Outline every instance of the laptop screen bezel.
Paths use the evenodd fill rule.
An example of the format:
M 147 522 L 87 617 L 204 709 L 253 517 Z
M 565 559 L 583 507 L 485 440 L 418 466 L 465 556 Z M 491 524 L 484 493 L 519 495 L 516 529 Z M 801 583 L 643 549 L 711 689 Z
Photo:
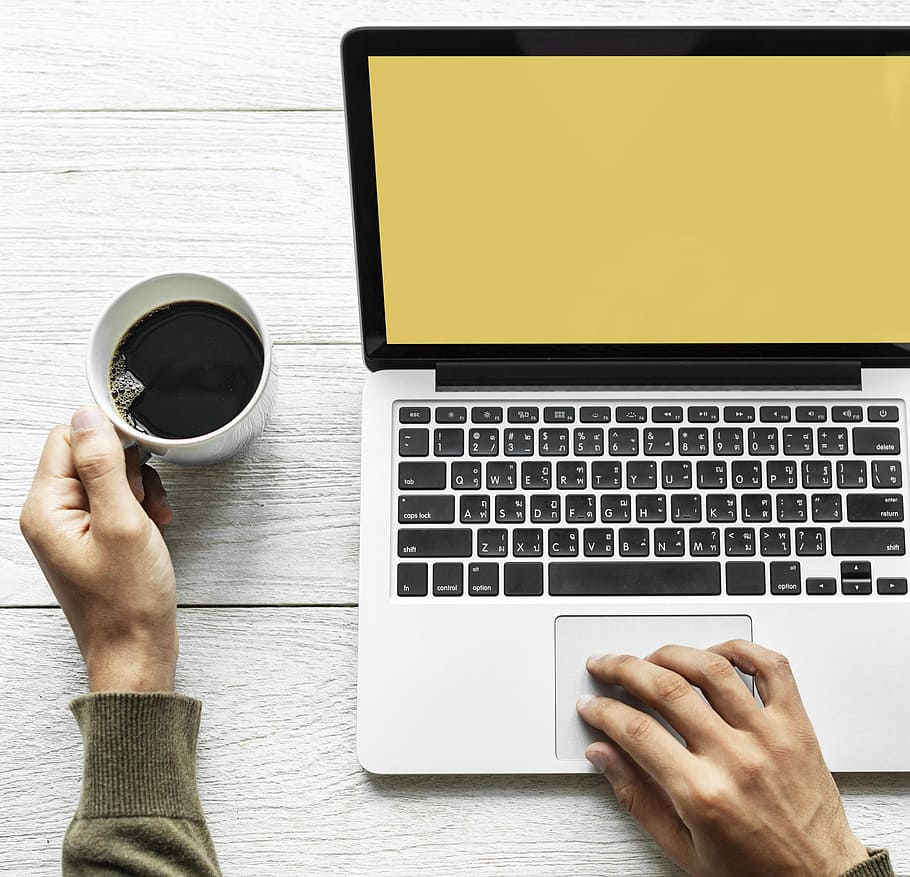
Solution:
M 845 359 L 867 366 L 910 366 L 910 343 L 799 344 L 388 344 L 386 332 L 368 60 L 370 56 L 406 56 L 687 55 L 794 55 L 863 56 L 910 55 L 910 28 L 849 27 L 707 28 L 490 28 L 359 28 L 345 34 L 341 46 L 363 352 L 369 369 L 433 367 L 437 362 L 454 360 L 529 361 L 552 359 L 573 361 L 696 360 L 767 359 L 803 361 Z M 870 290 L 858 290 L 858 301 L 869 302 Z

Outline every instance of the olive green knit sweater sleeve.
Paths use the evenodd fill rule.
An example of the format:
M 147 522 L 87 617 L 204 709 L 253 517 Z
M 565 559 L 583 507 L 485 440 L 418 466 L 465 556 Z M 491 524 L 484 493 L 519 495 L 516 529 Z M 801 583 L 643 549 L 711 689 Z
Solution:
M 194 877 L 221 874 L 197 793 L 195 774 L 195 752 L 201 706 L 199 701 L 173 693 L 99 693 L 77 697 L 70 706 L 82 732 L 84 748 L 83 786 L 79 806 L 65 837 L 63 847 L 63 877 L 102 877 L 106 875 L 142 875 Z
M 885 849 L 874 849 L 868 848 L 869 858 L 845 872 L 841 877 L 896 877 L 891 865 L 888 853 Z

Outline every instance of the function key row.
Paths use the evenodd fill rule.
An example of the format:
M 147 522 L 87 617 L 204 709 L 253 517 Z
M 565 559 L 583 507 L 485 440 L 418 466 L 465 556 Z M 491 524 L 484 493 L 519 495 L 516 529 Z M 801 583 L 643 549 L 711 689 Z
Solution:
M 777 405 L 759 406 L 757 419 L 755 405 L 729 405 L 723 407 L 723 420 L 729 423 L 746 423 L 758 420 L 765 423 L 789 422 L 795 417 L 797 423 L 828 422 L 829 410 L 827 405 Z M 583 406 L 578 407 L 578 420 L 583 423 L 648 423 L 648 408 L 644 406 Z M 692 423 L 715 423 L 721 420 L 720 406 L 689 406 L 684 410 L 683 406 L 656 406 L 651 406 L 650 418 L 653 423 L 681 423 L 685 420 Z M 541 415 L 538 406 L 511 406 L 506 409 L 507 423 L 528 424 L 539 422 Z M 504 418 L 503 408 L 498 406 L 475 406 L 470 408 L 470 419 L 473 424 L 502 423 Z M 466 423 L 469 419 L 467 406 L 436 406 L 435 411 L 435 423 Z M 399 422 L 403 424 L 421 424 L 431 422 L 431 410 L 430 406 L 402 406 L 399 410 Z M 543 423 L 573 423 L 576 419 L 576 406 L 544 406 L 543 411 Z M 863 422 L 864 410 L 862 405 L 835 406 L 830 407 L 830 417 L 833 422 Z M 865 415 L 870 422 L 897 422 L 899 418 L 898 406 L 890 405 L 866 406 Z

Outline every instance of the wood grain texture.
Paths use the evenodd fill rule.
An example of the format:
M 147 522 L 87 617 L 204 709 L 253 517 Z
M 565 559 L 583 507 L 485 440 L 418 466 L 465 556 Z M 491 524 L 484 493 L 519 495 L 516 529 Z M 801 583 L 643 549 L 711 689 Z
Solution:
M 350 27 L 377 24 L 513 25 L 517 24 L 728 23 L 773 22 L 806 23 L 907 21 L 908 10 L 900 0 L 799 0 L 785 4 L 775 0 L 674 0 L 585 2 L 581 0 L 538 0 L 534 3 L 500 0 L 481 4 L 473 0 L 370 0 L 241 3 L 231 0 L 190 3 L 146 3 L 139 0 L 64 0 L 51 6 L 24 0 L 5 0 L 0 17 L 0 108 L 39 110 L 58 109 L 339 108 L 341 104 L 339 41 Z
M 680 875 L 617 807 L 607 786 L 597 777 L 372 777 L 359 768 L 354 747 L 355 611 L 350 609 L 198 609 L 181 611 L 180 690 L 204 700 L 198 763 L 200 792 L 225 875 L 435 875 L 558 877 L 615 874 L 642 877 Z M 0 874 L 53 874 L 58 867 L 60 842 L 78 799 L 82 744 L 65 704 L 85 687 L 77 652 L 61 614 L 55 610 L 0 610 L 0 665 L 8 670 L 0 699 L 18 710 L 0 709 L 0 797 L 5 805 L 0 828 Z M 910 861 L 910 808 L 898 806 L 910 793 L 907 776 L 842 777 L 841 785 L 852 824 L 866 842 L 889 845 L 898 867 Z

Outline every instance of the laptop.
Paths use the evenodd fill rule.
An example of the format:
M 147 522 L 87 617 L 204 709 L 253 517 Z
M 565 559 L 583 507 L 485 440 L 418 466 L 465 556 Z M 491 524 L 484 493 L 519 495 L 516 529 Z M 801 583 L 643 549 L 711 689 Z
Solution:
M 735 637 L 753 640 L 789 656 L 829 765 L 835 771 L 910 770 L 910 696 L 902 682 L 910 660 L 907 536 L 907 400 L 910 389 L 910 163 L 910 31 L 903 29 L 464 29 L 358 29 L 344 36 L 342 53 L 364 359 L 371 373 L 364 388 L 357 744 L 361 765 L 375 773 L 569 773 L 590 771 L 583 749 L 597 735 L 575 716 L 576 698 L 599 690 L 583 667 L 588 653 L 646 653 L 669 641 L 703 648 Z

